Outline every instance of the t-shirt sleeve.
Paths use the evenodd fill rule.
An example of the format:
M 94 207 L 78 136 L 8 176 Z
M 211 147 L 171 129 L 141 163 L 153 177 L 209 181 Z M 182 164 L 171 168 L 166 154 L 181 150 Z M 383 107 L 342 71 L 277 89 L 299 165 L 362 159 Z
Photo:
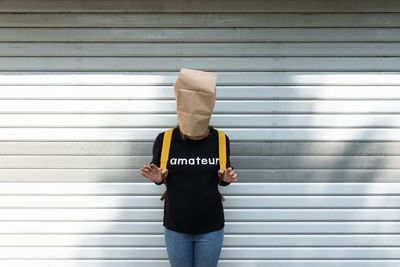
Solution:
M 234 168 L 235 167 L 231 166 L 230 159 L 230 141 L 228 136 L 226 134 L 226 151 L 227 161 L 226 168 L 232 167 L 233 170 Z M 222 181 L 218 184 L 222 186 L 226 186 L 230 184 L 231 184 L 231 183 L 224 181 Z
M 159 167 L 160 167 L 161 150 L 162 148 L 163 133 L 159 133 L 155 140 L 153 144 L 152 154 L 153 156 L 149 166 L 153 163 Z M 158 185 L 162 185 L 163 183 L 164 182 L 159 183 L 153 182 Z

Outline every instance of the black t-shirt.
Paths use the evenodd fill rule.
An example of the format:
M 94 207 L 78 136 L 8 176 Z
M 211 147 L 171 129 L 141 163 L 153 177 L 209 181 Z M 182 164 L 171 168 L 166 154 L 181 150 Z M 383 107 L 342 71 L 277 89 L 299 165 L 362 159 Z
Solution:
M 218 230 L 224 227 L 225 222 L 222 201 L 218 190 L 219 151 L 217 130 L 212 128 L 208 136 L 200 140 L 182 139 L 179 128 L 175 127 L 172 136 L 169 156 L 167 164 L 168 174 L 166 178 L 167 184 L 166 183 L 167 192 L 164 202 L 164 211 L 163 226 L 174 231 L 192 234 L 196 234 L 205 233 Z M 160 161 L 164 132 L 158 134 L 153 145 L 153 158 L 150 164 L 153 163 L 160 167 Z M 230 162 L 230 141 L 226 134 L 226 147 L 227 161 L 226 168 L 231 167 Z M 219 185 L 226 186 L 231 183 L 222 181 Z M 154 183 L 160 185 L 164 183 Z

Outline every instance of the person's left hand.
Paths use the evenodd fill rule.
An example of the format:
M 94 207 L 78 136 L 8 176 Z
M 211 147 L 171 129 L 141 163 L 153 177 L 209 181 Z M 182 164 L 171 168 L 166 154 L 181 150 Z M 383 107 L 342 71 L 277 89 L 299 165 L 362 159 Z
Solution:
M 237 173 L 235 173 L 232 169 L 232 167 L 230 167 L 225 170 L 226 171 L 222 170 L 218 170 L 218 177 L 221 177 L 221 174 L 222 176 L 224 172 L 224 176 L 223 181 L 230 183 L 238 181 L 237 180 Z

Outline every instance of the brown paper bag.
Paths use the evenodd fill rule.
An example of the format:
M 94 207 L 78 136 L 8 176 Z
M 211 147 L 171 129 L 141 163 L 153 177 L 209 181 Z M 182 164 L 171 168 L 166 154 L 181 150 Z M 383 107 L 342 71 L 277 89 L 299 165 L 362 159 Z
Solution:
M 206 135 L 209 123 L 215 103 L 216 97 L 216 85 L 217 73 L 207 72 L 193 69 L 181 68 L 177 79 L 173 86 L 174 88 L 174 93 L 176 101 L 176 109 L 180 131 L 191 137 L 201 137 Z

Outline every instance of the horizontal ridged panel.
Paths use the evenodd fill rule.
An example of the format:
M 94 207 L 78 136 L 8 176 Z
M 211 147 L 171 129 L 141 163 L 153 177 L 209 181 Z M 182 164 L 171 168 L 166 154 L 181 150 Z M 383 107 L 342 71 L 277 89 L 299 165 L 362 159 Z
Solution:
M 380 127 L 385 128 L 400 127 L 400 114 L 381 114 L 377 115 L 371 114 L 366 115 L 362 114 L 355 115 L 351 114 L 325 114 L 321 115 L 317 114 L 286 114 L 278 115 L 272 114 L 268 115 L 258 114 L 219 114 L 215 112 L 210 120 L 210 124 L 217 128 L 224 127 L 230 127 L 234 128 L 239 127 L 235 124 L 239 120 L 243 121 L 240 126 L 243 127 L 277 128 L 282 127 L 298 127 L 305 128 L 326 127 L 330 128 L 337 127 Z M 101 127 L 109 128 L 122 127 L 172 127 L 178 124 L 176 114 L 91 114 L 0 114 L 0 127 L 86 127 L 98 128 Z
M 48 76 L 40 75 L 36 78 L 35 75 L 28 76 L 23 75 L 32 83 L 39 82 L 35 79 L 43 79 L 43 83 L 50 82 L 52 76 L 59 81 L 59 85 L 37 86 L 39 85 L 18 85 L 16 80 L 7 79 L 7 75 L 0 74 L 0 80 L 1 100 L 13 99 L 54 100 L 85 100 L 89 99 L 94 100 L 124 100 L 128 99 L 137 100 L 174 100 L 174 94 L 171 88 L 172 84 L 167 86 L 159 85 L 120 85 L 118 81 L 113 82 L 116 85 L 103 85 L 95 86 L 81 85 L 71 86 L 61 84 L 69 80 L 68 74 L 62 75 L 53 74 Z M 229 86 L 223 85 L 217 85 L 216 100 L 272 100 L 364 100 L 400 100 L 400 91 L 397 86 L 384 85 L 378 86 L 365 85 L 341 86 L 329 85 L 331 86 L 316 86 L 276 85 L 272 86 L 266 85 Z M 118 77 L 111 75 L 94 75 L 80 75 L 76 78 L 89 78 L 94 77 L 114 79 Z M 127 75 L 134 84 L 134 79 L 137 75 Z M 329 79 L 329 74 L 321 74 L 325 79 Z M 363 75 L 359 79 L 369 79 L 368 75 Z M 145 82 L 146 77 L 143 77 L 140 81 Z M 248 76 L 241 75 L 245 80 Z M 293 79 L 296 79 L 296 74 L 293 74 Z M 255 81 L 248 81 L 249 85 Z M 10 85 L 1 85 L 5 83 L 10 83 Z M 283 76 L 281 81 L 285 82 Z M 235 114 L 236 117 L 242 114 Z M 154 81 L 155 84 L 159 82 Z
M 351 234 L 400 234 L 400 222 L 304 222 L 225 222 L 225 233 L 230 234 L 320 234 Z M 15 234 L 19 233 L 30 234 L 37 233 L 35 234 L 61 233 L 66 234 L 87 233 L 128 234 L 160 234 L 164 233 L 164 226 L 159 222 L 70 222 L 38 222 L 0 222 L 0 234 Z
M 400 213 L 399 209 L 386 207 L 384 209 L 364 207 L 362 209 L 342 207 L 338 208 L 307 208 L 309 207 L 301 208 L 277 208 L 273 207 L 259 208 L 237 208 L 225 207 L 224 213 L 226 221 L 239 222 L 283 221 L 349 221 L 400 221 Z M 123 222 L 134 221 L 138 222 L 143 221 L 162 222 L 163 211 L 162 207 L 148 209 L 116 207 L 108 208 L 97 207 L 81 208 L 74 209 L 61 207 L 57 208 L 48 207 L 42 208 L 32 207 L 28 208 L 14 207 L 9 207 L 2 210 L 2 216 L 1 221 L 119 221 Z M 227 194 L 225 190 L 219 190 L 224 194 L 225 198 L 231 197 L 231 194 Z M 157 196 L 161 196 L 163 192 L 159 192 Z
M 283 100 L 279 101 L 267 100 L 245 100 L 241 101 L 225 100 L 220 100 L 215 102 L 214 114 L 223 113 L 298 113 L 369 113 L 386 113 L 393 114 L 400 113 L 400 100 L 360 100 L 348 101 L 331 100 L 327 101 L 317 100 L 305 100 L 293 101 Z M 49 100 L 0 100 L 0 112 L 5 113 L 102 113 L 106 112 L 111 113 L 176 113 L 176 104 L 175 100 L 59 100 L 55 101 Z M 235 112 L 231 111 L 233 108 Z
M 203 57 L 208 56 L 230 56 L 234 57 L 241 56 L 343 56 L 377 57 L 388 56 L 400 56 L 400 51 L 399 49 L 400 45 L 397 41 L 393 43 L 387 42 L 372 43 L 364 42 L 353 43 L 343 42 L 304 42 L 298 43 L 294 42 L 280 43 L 273 42 L 263 43 L 221 43 L 217 42 L 209 43 L 187 43 L 183 42 L 165 43 L 139 42 L 123 42 L 113 43 L 109 42 L 101 43 L 66 43 L 62 42 L 58 43 L 34 42 L 25 41 L 27 42 L 14 42 L 0 43 L 0 56 L 87 56 L 111 56 L 115 57 L 124 56 L 176 56 L 199 56 Z M 245 44 L 246 49 L 242 49 Z
M 360 140 L 367 141 L 400 141 L 400 128 L 391 129 L 367 128 L 356 128 L 312 129 L 295 129 L 241 128 L 220 128 L 218 129 L 223 131 L 228 135 L 230 139 L 238 141 L 290 141 L 345 141 L 343 140 L 352 141 Z M 169 128 L 136 128 L 132 129 L 116 128 L 24 128 L 30 131 L 21 131 L 21 128 L 13 128 L 3 128 L 0 132 L 0 141 L 47 141 L 51 140 L 56 141 L 78 141 L 143 141 L 149 141 L 154 140 L 158 133 L 165 131 Z
M 366 182 L 370 183 L 383 182 L 398 182 L 400 175 L 400 169 L 381 169 L 377 168 L 363 169 L 300 169 L 296 168 L 290 169 L 261 169 L 235 169 L 239 176 L 240 182 L 258 182 L 262 183 L 275 182 L 285 183 L 300 182 L 308 183 L 311 182 L 323 182 L 336 183 L 341 182 L 345 183 L 354 182 Z M 120 168 L 116 169 L 108 169 L 104 168 L 98 169 L 94 168 L 90 169 L 84 168 L 73 169 L 57 168 L 51 169 L 47 168 L 43 169 L 27 168 L 23 169 L 19 168 L 8 168 L 4 169 L 0 169 L 0 180 L 3 182 L 102 182 L 124 182 L 147 183 L 144 177 L 139 174 L 139 170 L 135 168 L 131 169 Z M 143 164 L 148 164 L 148 162 L 143 162 Z
M 387 27 L 388 28 L 338 28 L 334 27 L 328 28 L 321 28 L 317 27 L 309 28 L 281 28 L 277 27 L 271 28 L 210 28 L 206 27 L 202 28 L 183 28 L 178 30 L 171 28 L 164 29 L 150 28 L 134 28 L 130 29 L 120 28 L 5 28 L 0 28 L 0 42 L 7 42 L 110 42 L 198 42 L 201 35 L 201 42 L 238 42 L 242 43 L 253 42 L 341 42 L 392 42 L 400 40 L 400 29 Z
M 320 208 L 395 208 L 399 207 L 400 200 L 400 196 L 233 196 L 227 194 L 223 207 L 230 208 Z M 160 195 L 156 196 L 139 196 L 39 196 L 0 196 L 0 208 L 32 208 L 43 207 L 84 208 L 163 208 L 163 203 L 160 199 Z
M 270 142 L 254 142 L 256 141 L 243 142 L 232 140 L 230 150 L 232 156 L 271 156 L 275 155 L 296 156 L 334 155 L 341 156 L 400 156 L 400 142 L 370 142 L 366 143 L 361 141 L 347 142 L 340 141 L 334 142 L 311 141 L 301 142 L 280 142 L 276 141 Z M 59 142 L 55 141 L 31 142 L 11 142 L 4 141 L 0 142 L 0 155 L 10 155 L 14 156 L 19 155 L 23 156 L 26 155 L 72 155 L 77 156 L 81 155 L 94 156 L 108 155 L 127 156 L 151 156 L 152 152 L 153 140 L 145 142 L 124 141 L 90 142 Z
M 307 57 L 243 57 L 239 58 L 231 57 L 212 57 L 208 58 L 196 57 L 186 57 L 182 58 L 170 57 L 123 57 L 119 58 L 113 57 L 46 57 L 42 58 L 28 57 L 0 57 L 0 71 L 46 71 L 50 69 L 53 71 L 82 71 L 93 72 L 110 71 L 110 70 L 123 72 L 130 71 L 139 71 L 144 68 L 150 71 L 173 71 L 180 68 L 182 65 L 197 69 L 207 69 L 215 72 L 220 71 L 254 72 L 266 71 L 270 72 L 291 71 L 326 71 L 335 72 L 341 71 L 388 72 L 395 72 L 399 70 L 400 61 L 399 57 Z M 0 31 L 0 42 L 1 40 L 1 34 L 7 34 Z M 400 31 L 394 34 L 400 35 Z
M 208 1 L 199 2 L 195 0 L 179 0 L 171 1 L 167 6 L 163 0 L 134 1 L 115 0 L 111 3 L 106 0 L 100 0 L 84 2 L 77 0 L 64 0 L 55 2 L 50 0 L 41 0 L 17 2 L 10 0 L 3 0 L 2 6 L 0 11 L 5 12 L 19 12 L 23 11 L 36 12 L 61 12 L 124 12 L 128 11 L 141 12 L 209 12 L 277 12 L 376 12 L 400 12 L 400 6 L 398 2 L 394 0 L 387 0 L 383 2 L 379 2 L 372 0 L 357 1 L 353 0 L 344 2 L 340 1 L 320 0 L 310 0 L 301 2 L 294 0 L 286 0 L 283 2 L 280 0 L 271 0 L 267 1 L 261 0 L 255 0 L 247 2 L 236 0 L 230 1 L 229 5 L 222 1 Z
M 16 13 L 4 13 L 0 18 L 0 23 L 1 27 L 25 27 L 28 25 L 31 27 L 92 27 L 96 28 L 111 27 L 123 27 L 127 28 L 154 27 L 166 28 L 171 27 L 211 27 L 215 28 L 226 27 L 288 27 L 292 28 L 299 27 L 314 27 L 317 22 L 319 27 L 396 27 L 400 26 L 400 20 L 398 14 L 394 13 L 375 13 L 371 17 L 361 13 L 313 13 L 309 14 L 293 13 L 249 13 L 241 12 L 239 17 L 237 13 L 193 13 L 189 14 L 185 13 L 180 14 L 156 12 L 148 13 L 147 14 L 130 12 L 122 13 L 108 13 L 105 20 L 105 14 L 93 13 L 82 13 L 61 14 L 43 13 L 20 14 Z M 230 0 L 230 5 L 234 2 Z
M 400 195 L 400 183 L 376 183 L 372 184 L 366 183 L 313 183 L 292 183 L 288 184 L 278 183 L 242 183 L 232 184 L 232 187 L 220 187 L 221 190 L 226 190 L 231 194 L 260 195 L 258 194 L 273 195 L 353 195 L 370 195 L 374 194 L 385 195 Z M 20 195 L 92 195 L 104 195 L 108 196 L 113 195 L 117 196 L 126 195 L 134 195 L 141 194 L 146 195 L 153 192 L 159 191 L 157 185 L 155 188 L 153 184 L 137 183 L 45 183 L 4 183 L 0 188 L 0 196 L 13 194 Z
M 350 86 L 360 85 L 369 86 L 396 86 L 400 85 L 400 72 L 319 72 L 321 71 L 313 72 L 262 72 L 258 71 L 246 72 L 222 72 L 218 71 L 218 77 L 217 86 L 222 85 L 238 86 L 259 85 L 320 85 L 329 86 L 333 85 Z M 54 72 L 50 71 L 42 72 L 0 72 L 0 86 L 7 85 L 38 85 L 42 86 L 55 85 L 88 85 L 92 86 L 107 85 L 138 85 L 142 86 L 153 85 L 167 85 L 171 94 L 171 86 L 176 80 L 178 72 L 173 72 L 120 72 L 116 73 L 106 72 L 99 73 L 65 72 Z M 293 92 L 294 96 L 297 93 Z
M 369 169 L 373 167 L 377 168 L 400 169 L 400 156 L 387 156 L 385 157 L 373 156 L 282 156 L 230 156 L 231 162 L 233 167 L 244 169 L 261 169 L 259 167 L 271 169 L 319 169 L 323 168 L 360 169 Z M 148 164 L 152 159 L 152 157 L 131 156 L 70 156 L 3 156 L 0 164 L 0 168 L 83 168 L 87 169 L 94 168 L 101 168 L 105 169 L 112 168 L 121 168 L 125 169 L 142 167 L 143 163 Z M 194 157 L 195 161 L 201 157 Z
M 338 247 L 344 247 L 355 246 L 360 247 L 399 246 L 400 240 L 399 235 L 393 234 L 315 234 L 245 234 L 241 233 L 233 234 L 225 232 L 223 242 L 225 247 L 253 247 L 262 246 L 267 247 L 271 246 L 292 247 L 308 247 L 315 246 Z M 112 234 L 108 233 L 90 234 L 75 234 L 71 235 L 59 234 L 30 234 L 28 240 L 25 234 L 10 234 L 0 235 L 0 246 L 30 246 L 34 247 L 47 246 L 55 247 L 60 246 L 100 247 L 127 247 L 131 246 L 140 247 L 156 247 L 165 246 L 164 233 L 150 234 Z
M 256 260 L 252 259 L 240 260 L 228 260 L 220 259 L 218 266 L 225 267 L 261 266 L 264 266 L 273 264 L 274 267 L 308 267 L 312 266 L 325 267 L 335 267 L 339 266 L 344 267 L 375 267 L 378 265 L 381 267 L 398 267 L 400 263 L 400 260 L 386 260 L 382 259 L 376 260 L 339 260 L 335 259 L 329 260 L 269 260 Z M 152 267 L 170 267 L 170 264 L 167 259 L 163 260 L 156 259 L 146 260 L 79 260 L 41 260 L 31 259 L 29 260 L 2 260 L 2 263 L 6 264 L 7 267 L 17 267 L 29 265 L 31 267 L 48 267 L 49 264 L 57 264 L 58 267 L 79 267 L 83 264 L 87 267 L 104 267 L 104 265 L 109 265 L 115 267 L 129 267 L 137 265 L 137 266 Z
M 375 259 L 379 258 L 392 259 L 397 259 L 400 252 L 400 248 L 350 248 L 346 247 L 342 248 L 270 248 L 259 248 L 238 248 L 224 247 L 221 252 L 220 259 L 301 259 L 322 259 L 326 258 L 335 259 L 358 259 L 362 258 L 367 259 Z M 152 258 L 161 259 L 167 259 L 167 253 L 163 247 L 145 248 L 132 247 L 116 248 L 112 247 L 104 248 L 87 248 L 83 247 L 75 248 L 64 247 L 60 248 L 49 247 L 39 248 L 17 248 L 0 248 L 0 259 L 11 259 L 15 258 L 26 259 L 94 259 L 147 259 Z
M 378 113 L 395 114 L 400 114 L 400 100 L 328 100 L 300 100 L 296 101 L 282 100 L 244 100 L 240 101 L 230 100 L 216 100 L 213 114 L 229 113 L 236 114 L 292 113 L 303 114 L 326 113 L 340 114 L 347 113 L 358 113 L 374 114 Z M 0 100 L 0 113 L 49 113 L 53 114 L 62 113 L 77 113 L 81 114 L 106 113 L 120 113 L 127 114 L 134 113 L 138 114 L 145 113 L 166 113 L 172 114 L 176 113 L 176 100 Z

